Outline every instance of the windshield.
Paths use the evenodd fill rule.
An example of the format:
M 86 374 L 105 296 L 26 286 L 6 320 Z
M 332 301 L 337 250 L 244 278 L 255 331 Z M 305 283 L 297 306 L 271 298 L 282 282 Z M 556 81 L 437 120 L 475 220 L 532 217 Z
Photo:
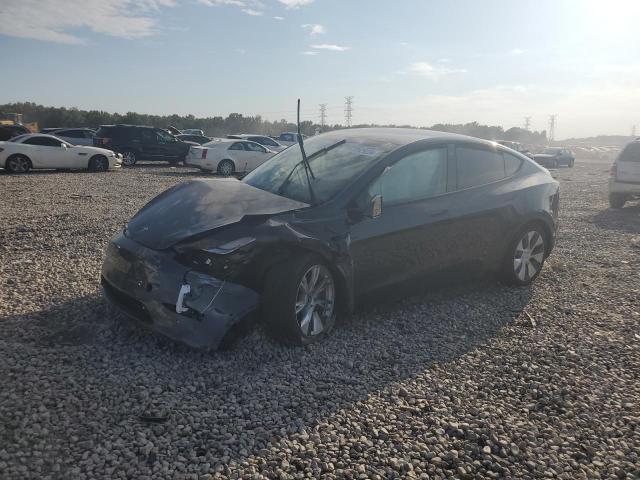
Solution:
M 560 152 L 561 149 L 557 148 L 546 148 L 543 153 L 546 154 L 555 154 L 559 152 Z
M 339 192 L 368 167 L 397 146 L 395 143 L 376 141 L 370 138 L 361 139 L 355 138 L 342 138 L 338 135 L 312 137 L 305 142 L 305 149 L 315 179 L 311 181 L 317 203 L 323 203 Z M 245 183 L 260 189 L 305 203 L 311 203 L 310 194 L 300 148 L 295 145 L 273 157 L 244 178 Z

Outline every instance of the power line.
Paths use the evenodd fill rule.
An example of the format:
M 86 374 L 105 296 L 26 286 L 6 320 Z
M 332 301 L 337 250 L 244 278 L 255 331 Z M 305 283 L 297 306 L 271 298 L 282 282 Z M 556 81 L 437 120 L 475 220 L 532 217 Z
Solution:
M 557 114 L 553 114 L 549 116 L 549 133 L 548 137 L 549 141 L 554 141 L 555 139 L 555 131 L 557 120 L 558 115 Z
M 320 107 L 320 123 L 322 128 L 324 128 L 326 123 L 326 116 L 327 104 L 325 103 L 319 105 Z
M 524 119 L 524 126 L 525 130 L 530 131 L 531 125 L 531 116 L 525 116 Z
M 347 127 L 351 127 L 352 121 L 352 114 L 353 110 L 352 106 L 353 102 L 353 96 L 348 96 L 346 97 L 345 98 L 345 123 Z

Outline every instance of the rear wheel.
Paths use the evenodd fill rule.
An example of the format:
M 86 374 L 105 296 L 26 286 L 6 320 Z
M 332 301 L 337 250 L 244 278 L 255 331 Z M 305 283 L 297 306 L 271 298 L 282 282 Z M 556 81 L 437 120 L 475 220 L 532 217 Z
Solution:
M 136 164 L 137 160 L 136 153 L 130 150 L 125 150 L 123 151 L 122 152 L 122 165 L 125 166 L 130 167 Z
M 89 162 L 88 169 L 94 172 L 103 172 L 108 170 L 109 166 L 108 159 L 102 155 L 98 155 L 91 158 Z
M 27 173 L 31 169 L 32 165 L 30 160 L 27 156 L 20 154 L 16 154 L 9 157 L 5 164 L 5 169 L 11 173 Z
M 263 294 L 263 314 L 268 333 L 276 339 L 289 344 L 302 345 L 317 341 L 331 331 L 335 323 L 336 315 L 336 284 L 330 269 L 315 255 L 301 255 L 276 266 L 268 273 Z
M 230 160 L 229 159 L 225 159 L 218 164 L 217 170 L 218 174 L 222 175 L 223 176 L 230 176 L 234 174 L 235 172 L 235 167 L 234 163 Z
M 612 192 L 609 196 L 609 201 L 610 207 L 615 209 L 619 209 L 623 208 L 624 204 L 625 204 L 627 199 L 625 195 L 613 193 Z
M 543 228 L 536 224 L 531 224 L 522 229 L 514 238 L 510 244 L 506 253 L 503 268 L 503 277 L 506 282 L 513 285 L 524 286 L 529 284 L 539 275 L 545 260 L 547 238 Z
M 573 168 L 575 161 L 575 159 L 571 159 L 568 164 L 569 169 L 570 168 Z

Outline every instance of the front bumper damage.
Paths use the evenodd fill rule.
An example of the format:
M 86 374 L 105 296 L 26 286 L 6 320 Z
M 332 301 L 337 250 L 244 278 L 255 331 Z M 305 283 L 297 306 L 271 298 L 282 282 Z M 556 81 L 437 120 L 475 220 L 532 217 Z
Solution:
M 124 313 L 161 334 L 195 348 L 210 350 L 218 348 L 226 333 L 235 325 L 258 308 L 259 294 L 252 289 L 193 271 L 176 261 L 172 252 L 148 249 L 119 233 L 109 245 L 102 271 L 102 285 L 104 294 L 108 301 Z

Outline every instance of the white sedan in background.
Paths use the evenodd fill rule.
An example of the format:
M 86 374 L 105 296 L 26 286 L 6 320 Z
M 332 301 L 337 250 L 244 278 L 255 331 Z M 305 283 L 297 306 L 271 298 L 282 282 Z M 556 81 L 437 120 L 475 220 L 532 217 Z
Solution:
M 104 171 L 121 165 L 121 155 L 105 149 L 86 146 L 76 146 L 66 142 L 52 135 L 40 134 L 25 134 L 0 143 L 0 166 L 4 168 L 11 173 L 25 173 L 32 169 L 88 169 L 92 171 Z
M 255 142 L 233 139 L 217 139 L 200 146 L 192 146 L 185 160 L 185 165 L 196 167 L 207 173 L 215 172 L 224 176 L 229 176 L 238 173 L 249 173 L 277 153 Z

